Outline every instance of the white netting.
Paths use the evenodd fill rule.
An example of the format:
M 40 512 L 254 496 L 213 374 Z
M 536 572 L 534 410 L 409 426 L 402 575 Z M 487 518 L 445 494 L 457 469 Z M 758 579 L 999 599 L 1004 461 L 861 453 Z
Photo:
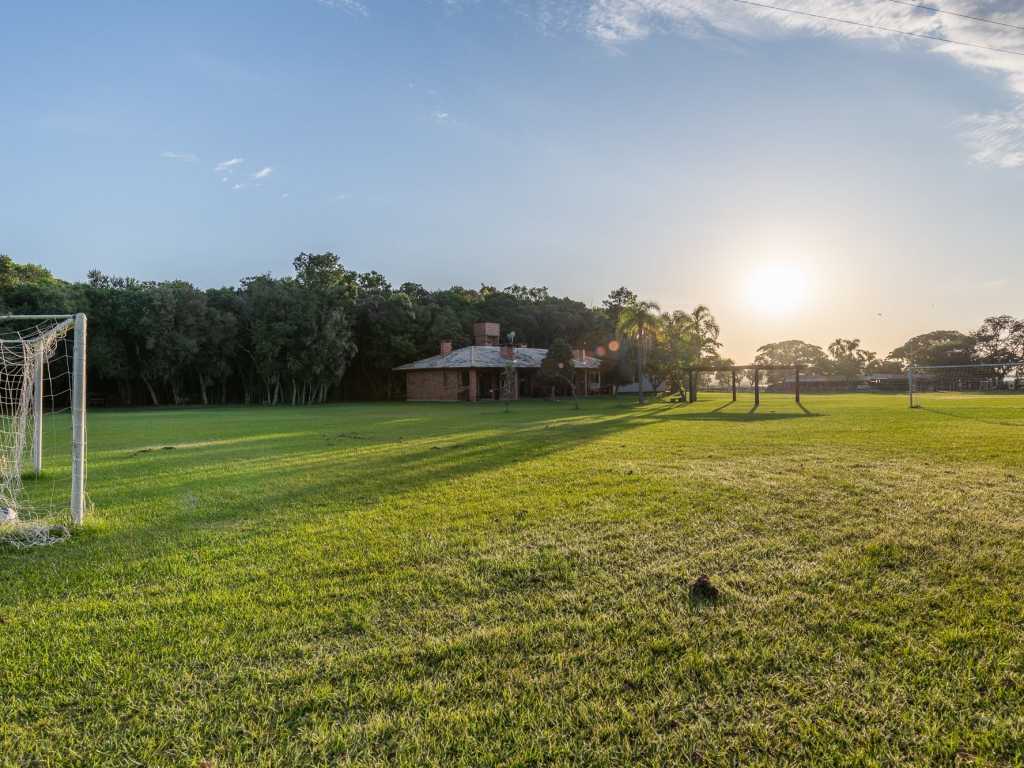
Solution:
M 982 402 L 998 403 L 998 396 L 1024 394 L 1024 360 L 1002 363 L 937 366 L 919 366 L 911 368 L 908 373 L 912 406 L 920 406 L 930 403 L 965 401 L 976 399 Z M 1014 404 L 1018 407 L 1024 403 L 1023 399 Z
M 40 321 L 29 318 L 0 318 L 0 543 L 21 547 L 44 545 L 64 540 L 69 536 L 72 462 L 73 339 L 74 323 L 73 319 Z

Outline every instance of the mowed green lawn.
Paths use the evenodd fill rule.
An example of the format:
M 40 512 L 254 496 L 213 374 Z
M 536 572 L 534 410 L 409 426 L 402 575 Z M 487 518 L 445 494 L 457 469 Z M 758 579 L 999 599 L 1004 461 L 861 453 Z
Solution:
M 767 396 L 761 409 L 709 394 L 696 405 L 611 400 L 513 405 L 345 405 L 305 408 L 94 411 L 89 418 L 89 491 L 95 511 L 69 542 L 40 550 L 0 552 L 0 764 L 11 766 L 599 765 L 1020 765 L 1024 758 L 1024 398 L 925 398 L 926 408 L 910 411 L 903 396 L 805 396 L 806 414 L 783 396 Z M 688 585 L 703 572 L 722 590 L 717 605 L 691 603 Z

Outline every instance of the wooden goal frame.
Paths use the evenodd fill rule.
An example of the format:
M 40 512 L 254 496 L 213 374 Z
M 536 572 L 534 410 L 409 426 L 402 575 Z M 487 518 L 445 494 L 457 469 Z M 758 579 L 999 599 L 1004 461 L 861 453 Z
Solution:
M 796 403 L 800 404 L 800 374 L 803 366 L 797 365 L 765 365 L 749 364 L 751 365 L 727 366 L 694 366 L 687 369 L 688 388 L 687 393 L 687 402 L 692 403 L 697 401 L 697 373 L 710 372 L 718 373 L 731 372 L 731 394 L 733 403 L 737 398 L 737 372 L 750 370 L 754 372 L 754 401 L 755 407 L 760 406 L 760 386 L 759 375 L 761 371 L 795 371 L 794 399 Z

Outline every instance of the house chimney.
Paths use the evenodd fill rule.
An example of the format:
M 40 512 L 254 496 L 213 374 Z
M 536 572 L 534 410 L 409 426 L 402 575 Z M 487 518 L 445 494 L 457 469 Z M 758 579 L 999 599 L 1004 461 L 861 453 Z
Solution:
M 445 339 L 440 342 L 440 355 L 443 356 L 447 355 L 451 353 L 453 349 L 452 341 L 449 339 Z
M 474 324 L 474 344 L 477 346 L 498 346 L 500 341 L 500 324 L 491 322 L 478 322 Z
M 587 355 L 587 350 L 584 348 L 578 348 L 574 350 L 574 356 L 575 360 L 579 362 L 583 362 Z

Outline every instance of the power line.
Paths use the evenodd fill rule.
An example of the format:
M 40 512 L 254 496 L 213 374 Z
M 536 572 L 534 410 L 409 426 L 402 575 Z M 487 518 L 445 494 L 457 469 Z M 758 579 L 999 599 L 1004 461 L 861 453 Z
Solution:
M 927 11 L 934 13 L 949 15 L 978 22 L 987 23 L 1003 27 L 1020 31 L 1024 31 L 1024 26 L 1009 23 L 996 20 L 991 18 L 975 16 L 932 6 L 907 0 L 887 0 L 890 2 Z
M 777 6 L 753 0 L 732 0 L 735 2 L 746 5 L 780 12 L 793 14 L 862 28 L 888 32 L 894 34 L 924 39 L 1018 56 L 1024 56 L 1024 51 L 1011 50 L 983 44 L 955 40 L 941 36 L 904 30 L 863 22 L 854 21 L 815 13 Z

